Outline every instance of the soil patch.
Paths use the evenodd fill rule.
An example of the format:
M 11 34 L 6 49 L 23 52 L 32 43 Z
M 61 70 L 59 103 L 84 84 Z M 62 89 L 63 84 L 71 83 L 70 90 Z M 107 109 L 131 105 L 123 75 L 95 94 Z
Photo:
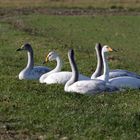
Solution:
M 72 8 L 67 9 L 69 8 L 27 8 L 15 9 L 1 8 L 0 11 L 0 17 L 10 16 L 21 15 L 26 15 L 34 13 L 44 14 L 49 15 L 57 15 L 72 16 L 89 15 L 93 16 L 106 15 L 104 16 L 121 15 L 132 15 L 137 16 L 135 15 L 140 15 L 140 13 L 139 9 L 131 10 L 133 9 L 116 8 L 101 9 L 101 8 L 95 9 L 97 8 L 88 9 Z

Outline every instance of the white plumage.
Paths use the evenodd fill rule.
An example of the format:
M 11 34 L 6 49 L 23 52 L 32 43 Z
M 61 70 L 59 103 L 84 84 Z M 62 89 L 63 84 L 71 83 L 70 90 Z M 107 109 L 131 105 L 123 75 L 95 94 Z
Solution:
M 115 70 L 110 70 L 109 75 L 110 80 L 112 78 L 123 76 L 128 76 L 140 79 L 140 75 L 139 75 L 136 73 L 128 71 L 128 70 L 117 69 Z
M 74 92 L 82 94 L 92 94 L 108 91 L 108 92 L 112 91 L 116 91 L 119 89 L 113 86 L 108 83 L 108 79 L 106 74 L 107 70 L 104 71 L 104 73 L 105 79 L 103 80 L 95 79 L 91 80 L 91 79 L 89 80 L 77 81 L 78 79 L 78 71 L 74 58 L 74 51 L 72 50 L 71 49 L 68 53 L 69 61 L 71 66 L 72 72 L 72 76 L 69 81 L 65 84 L 64 90 L 67 92 Z M 106 46 L 104 46 L 102 50 L 102 54 L 104 54 L 103 57 L 105 61 L 106 59 L 106 52 L 112 51 L 112 49 L 110 47 Z M 107 69 L 106 65 L 105 68 Z
M 121 89 L 124 88 L 136 89 L 140 88 L 140 79 L 138 79 L 134 77 L 126 76 L 122 76 L 124 77 L 118 77 L 110 79 L 109 82 L 112 86 L 116 86 L 116 87 Z
M 128 76 L 140 79 L 140 75 L 134 72 L 131 72 L 127 70 L 117 69 L 113 70 L 110 70 L 109 73 L 109 79 L 117 77 Z M 101 67 L 98 67 L 98 71 L 102 71 L 100 70 L 104 67 L 102 67 L 103 63 L 102 65 L 103 61 L 101 53 L 102 49 L 98 49 L 96 48 L 99 46 L 95 46 L 97 57 L 98 65 Z M 94 73 L 91 77 L 91 79 L 95 79 L 96 78 L 102 80 L 103 80 L 103 76 L 102 75 L 100 76 L 96 76 L 95 78 Z M 99 44 L 100 48 L 101 48 L 101 44 Z
M 57 66 L 51 71 L 47 73 L 42 75 L 39 80 L 41 82 L 39 83 L 54 84 L 65 84 L 70 78 L 72 74 L 72 72 L 65 71 L 61 71 L 62 65 L 62 61 L 60 57 L 56 52 L 52 51 L 53 52 L 50 52 L 46 58 L 46 61 L 49 61 L 47 60 L 51 61 L 56 60 L 57 62 Z M 77 80 L 87 80 L 87 79 L 89 80 L 90 78 L 81 74 L 79 74 L 79 79 Z
M 28 55 L 28 60 L 27 65 L 19 74 L 19 78 L 20 80 L 25 79 L 31 80 L 34 79 L 39 79 L 41 75 L 45 73 L 50 71 L 51 70 L 47 67 L 41 66 L 34 66 L 33 50 L 30 44 L 26 44 L 24 45 L 20 48 L 16 50 L 19 51 L 26 50 Z
M 107 61 L 104 56 L 103 58 L 103 54 L 104 55 L 102 52 L 102 56 L 104 67 L 104 74 L 98 77 L 97 78 L 97 79 L 102 80 L 108 81 L 110 85 L 115 86 L 115 87 L 120 89 L 125 88 L 134 88 L 132 89 L 140 88 L 140 78 L 139 80 L 140 76 L 138 74 L 131 72 L 130 72 L 126 70 L 114 70 L 110 71 L 108 65 Z M 104 50 L 104 47 L 103 48 Z M 116 78 L 113 78 L 114 77 Z
M 44 83 L 49 84 L 64 84 L 71 78 L 72 74 L 72 72 L 64 71 L 60 72 L 57 72 L 49 75 L 44 81 Z M 79 74 L 79 76 L 78 81 L 83 80 L 89 80 L 90 78 L 81 74 Z

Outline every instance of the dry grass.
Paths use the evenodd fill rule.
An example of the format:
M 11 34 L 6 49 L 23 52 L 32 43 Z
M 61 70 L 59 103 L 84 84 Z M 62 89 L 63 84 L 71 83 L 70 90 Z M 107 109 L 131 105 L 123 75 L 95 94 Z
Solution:
M 140 0 L 119 0 L 115 1 L 111 0 L 80 0 L 35 0 L 21 0 L 23 1 L 17 0 L 0 0 L 0 7 L 12 7 L 16 8 L 31 7 L 73 7 L 90 8 L 88 7 L 101 8 L 112 7 L 112 6 L 128 8 L 139 8 L 140 6 Z

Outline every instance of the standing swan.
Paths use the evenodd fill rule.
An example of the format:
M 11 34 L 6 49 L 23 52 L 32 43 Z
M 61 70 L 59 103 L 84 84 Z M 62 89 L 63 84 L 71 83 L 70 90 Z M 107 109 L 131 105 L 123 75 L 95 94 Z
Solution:
M 93 94 L 106 91 L 114 91 L 118 89 L 114 87 L 109 85 L 107 82 L 108 82 L 108 72 L 107 63 L 103 63 L 105 64 L 104 77 L 104 81 L 102 80 L 97 79 L 91 80 L 76 81 L 78 80 L 78 71 L 74 58 L 74 52 L 75 51 L 71 50 L 68 52 L 68 56 L 72 71 L 72 75 L 68 82 L 65 85 L 64 90 L 67 92 L 74 92 L 82 94 Z M 111 48 L 106 45 L 102 50 L 102 54 L 103 54 L 104 61 L 106 61 L 106 53 L 110 51 L 114 51 Z
M 34 61 L 33 54 L 33 50 L 30 44 L 27 43 L 25 44 L 20 48 L 16 50 L 19 51 L 26 50 L 28 55 L 28 60 L 27 65 L 19 74 L 19 78 L 20 80 L 25 79 L 30 79 L 28 80 L 35 79 L 39 79 L 41 75 L 45 73 L 50 71 L 50 69 L 46 67 L 40 66 L 35 66 L 34 68 Z
M 56 52 L 52 51 L 53 52 L 50 52 L 46 58 L 46 61 L 49 61 L 47 60 L 51 61 L 55 60 L 57 61 L 57 65 L 56 68 L 51 71 L 47 73 L 42 75 L 39 80 L 41 82 L 39 83 L 54 84 L 65 84 L 70 78 L 72 74 L 72 72 L 65 71 L 61 71 L 62 63 L 62 61 L 60 57 Z M 90 78 L 81 74 L 79 74 L 79 79 L 77 80 L 89 80 Z

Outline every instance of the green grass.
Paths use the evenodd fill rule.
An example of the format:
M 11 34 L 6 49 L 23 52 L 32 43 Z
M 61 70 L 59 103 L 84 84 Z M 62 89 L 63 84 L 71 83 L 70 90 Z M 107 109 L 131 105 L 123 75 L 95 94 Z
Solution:
M 140 73 L 139 62 L 140 27 L 139 29 L 140 20 L 140 16 L 104 16 L 95 17 L 89 16 L 51 16 L 32 14 L 25 16 L 18 16 L 5 19 L 0 22 L 0 85 L 0 133 L 3 129 L 2 128 L 6 125 L 10 131 L 15 131 L 20 134 L 21 132 L 26 134 L 30 139 L 34 139 L 34 135 L 38 135 L 36 137 L 42 136 L 47 139 L 79 139 L 83 140 L 96 139 L 139 139 L 140 137 L 140 90 L 128 90 L 128 91 L 116 94 L 110 94 L 106 93 L 101 95 L 87 96 L 65 93 L 63 89 L 65 87 L 58 85 L 47 86 L 41 84 L 37 81 L 19 81 L 17 77 L 16 77 L 20 71 L 26 64 L 26 53 L 24 52 L 19 53 L 15 51 L 18 48 L 25 42 L 31 43 L 33 47 L 35 55 L 35 63 L 41 65 L 45 55 L 51 50 L 55 50 L 62 56 L 64 63 L 63 70 L 70 70 L 70 68 L 67 57 L 67 52 L 69 48 L 74 48 L 76 55 L 76 59 L 80 73 L 90 76 L 94 70 L 96 65 L 96 60 L 94 47 L 96 42 L 99 42 L 110 45 L 111 47 L 120 50 L 116 53 L 110 53 L 111 56 L 115 57 L 114 61 L 109 62 L 110 67 L 113 69 L 119 68 L 126 69 Z M 55 67 L 55 62 L 48 63 L 48 67 Z

